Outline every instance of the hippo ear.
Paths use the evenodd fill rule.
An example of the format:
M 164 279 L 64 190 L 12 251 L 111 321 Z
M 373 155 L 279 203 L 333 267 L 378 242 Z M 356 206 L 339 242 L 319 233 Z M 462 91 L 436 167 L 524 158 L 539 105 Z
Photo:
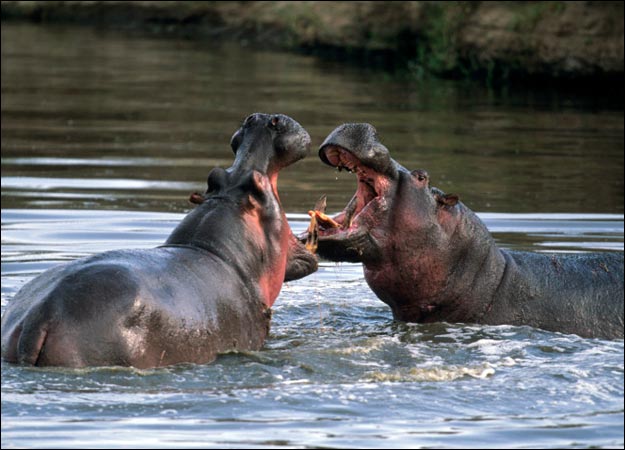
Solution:
M 442 205 L 452 207 L 456 205 L 457 204 L 459 200 L 459 196 L 455 194 L 437 194 L 439 193 L 435 194 L 435 198 L 439 205 Z
M 204 197 L 202 194 L 195 192 L 191 194 L 190 193 L 189 200 L 190 203 L 198 205 L 203 203 L 204 201 Z
M 419 181 L 426 181 L 429 177 L 428 173 L 426 170 L 422 169 L 415 169 L 410 172 L 412 176 L 418 180 Z

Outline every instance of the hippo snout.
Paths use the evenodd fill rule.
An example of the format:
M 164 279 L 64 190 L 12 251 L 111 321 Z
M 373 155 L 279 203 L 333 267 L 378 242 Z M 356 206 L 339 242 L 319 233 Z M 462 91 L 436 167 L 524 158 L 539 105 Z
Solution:
M 304 158 L 309 153 L 311 139 L 308 133 L 297 121 L 283 114 L 272 114 L 256 113 L 247 117 L 240 128 L 236 131 L 231 140 L 231 146 L 236 156 L 232 170 L 257 170 L 264 173 L 274 173 Z
M 333 148 L 340 148 L 345 150 L 356 157 L 360 163 L 375 170 L 380 173 L 394 180 L 397 176 L 398 165 L 390 156 L 388 149 L 380 142 L 376 129 L 371 125 L 367 123 L 346 123 L 336 128 L 325 140 L 319 148 L 319 156 L 322 162 L 331 166 L 335 166 L 328 157 L 327 151 Z
M 306 130 L 297 122 L 288 116 L 280 115 L 273 115 L 270 121 L 271 125 L 275 130 L 277 135 L 274 141 L 278 159 L 282 167 L 288 166 L 305 157 L 310 150 L 311 140 L 310 136 Z

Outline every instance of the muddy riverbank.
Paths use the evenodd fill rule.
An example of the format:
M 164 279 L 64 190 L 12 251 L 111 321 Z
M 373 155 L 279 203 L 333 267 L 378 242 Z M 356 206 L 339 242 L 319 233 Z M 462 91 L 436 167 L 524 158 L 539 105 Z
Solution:
M 582 81 L 589 83 L 621 85 L 624 70 L 623 21 L 623 2 L 324 2 L 310 1 L 276 2 L 265 1 L 251 2 L 62 1 L 1 1 L 1 20 L 25 20 L 50 23 L 72 23 L 204 40 L 232 39 L 248 45 L 303 51 L 397 71 L 415 77 L 433 75 L 457 78 L 471 77 L 488 81 L 529 80 L 541 82 Z

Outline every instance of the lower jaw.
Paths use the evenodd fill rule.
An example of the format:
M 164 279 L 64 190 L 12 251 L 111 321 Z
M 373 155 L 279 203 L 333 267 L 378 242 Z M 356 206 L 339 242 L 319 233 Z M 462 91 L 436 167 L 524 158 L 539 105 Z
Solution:
M 359 226 L 352 223 L 352 225 L 348 227 L 344 227 L 341 223 L 341 227 L 333 228 L 328 228 L 322 229 L 320 228 L 318 232 L 319 238 L 332 238 L 333 240 L 344 239 L 351 235 L 353 235 L 359 231 Z
M 317 252 L 320 256 L 325 259 L 336 262 L 354 262 L 352 263 L 362 262 L 362 254 L 355 247 L 348 245 L 342 245 L 342 242 L 333 242 L 333 240 L 325 240 L 319 239 Z
M 320 239 L 325 238 L 336 237 L 342 234 L 346 233 L 346 230 L 342 228 L 329 228 L 331 229 L 323 230 L 319 230 L 318 235 Z

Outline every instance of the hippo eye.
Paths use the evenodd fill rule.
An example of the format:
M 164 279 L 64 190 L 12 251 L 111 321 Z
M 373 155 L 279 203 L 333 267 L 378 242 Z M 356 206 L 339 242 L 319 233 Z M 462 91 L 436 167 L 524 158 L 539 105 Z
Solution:
M 411 172 L 412 175 L 417 178 L 418 181 L 424 181 L 428 179 L 428 172 L 422 169 L 416 169 Z

